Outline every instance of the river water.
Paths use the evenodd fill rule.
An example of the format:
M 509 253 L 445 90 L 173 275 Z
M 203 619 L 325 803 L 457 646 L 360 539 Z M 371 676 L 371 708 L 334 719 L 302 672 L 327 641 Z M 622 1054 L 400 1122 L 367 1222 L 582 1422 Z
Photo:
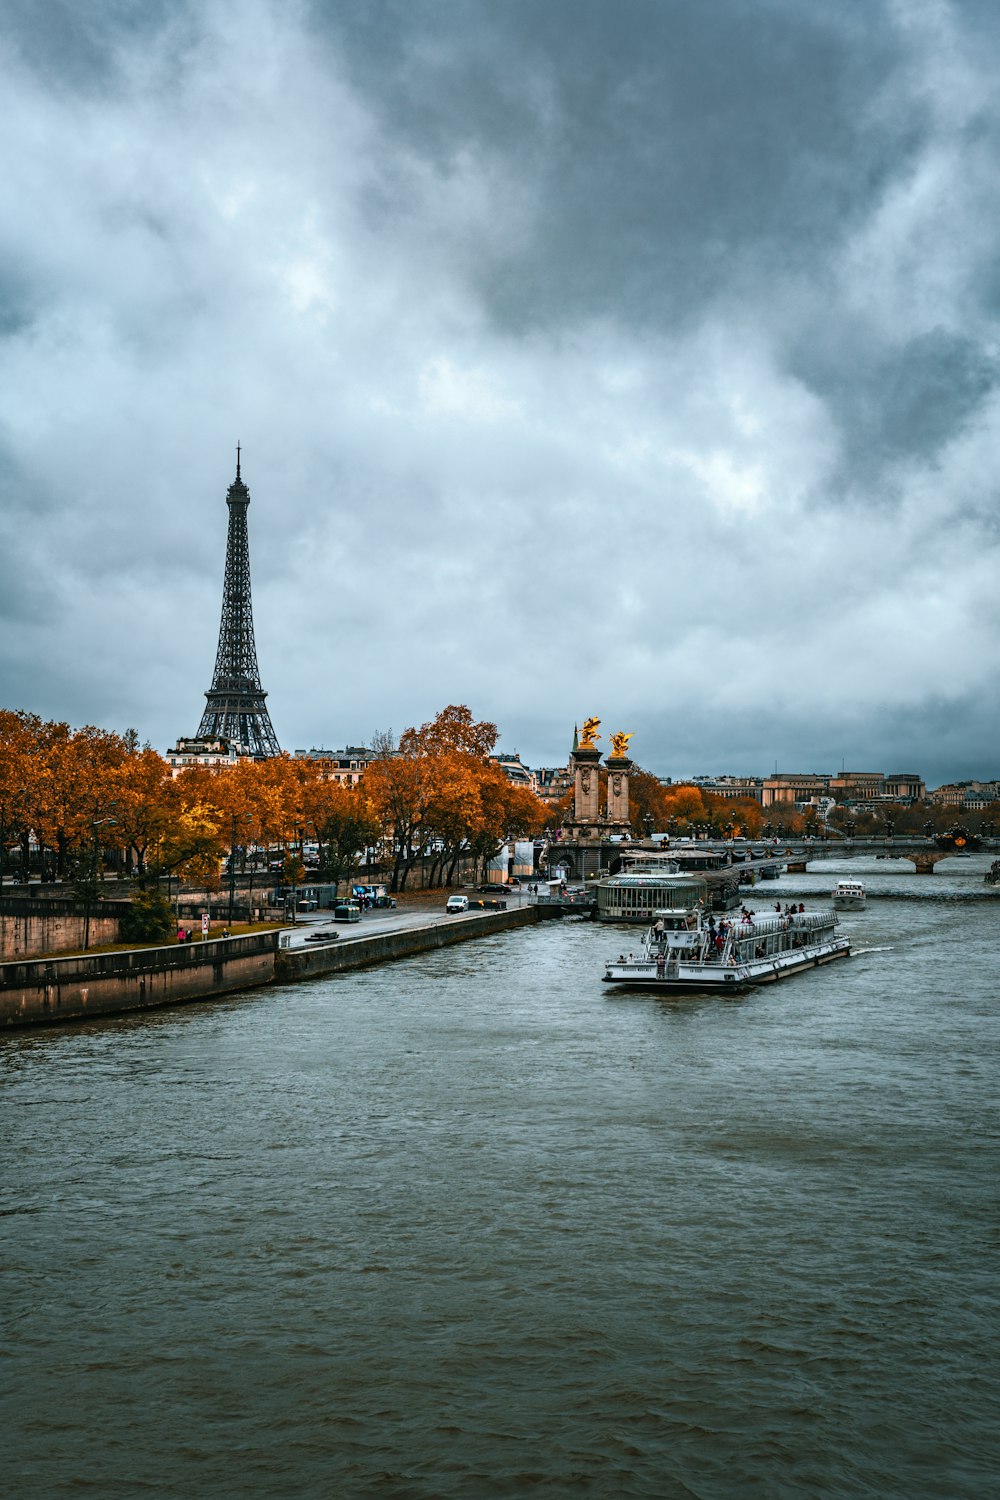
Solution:
M 603 961 L 635 932 L 556 922 L 363 972 L 157 1013 L 3 1037 L 4 1449 L 0 1493 L 14 1497 L 379 1497 L 384 1500 L 526 1495 L 625 1497 L 971 1497 L 997 1494 L 998 906 L 982 898 L 984 860 L 965 860 L 922 878 L 872 863 L 863 878 L 883 894 L 843 920 L 857 955 L 745 997 L 668 1000 L 608 993 L 599 981 Z M 758 907 L 866 868 L 858 861 L 759 888 Z

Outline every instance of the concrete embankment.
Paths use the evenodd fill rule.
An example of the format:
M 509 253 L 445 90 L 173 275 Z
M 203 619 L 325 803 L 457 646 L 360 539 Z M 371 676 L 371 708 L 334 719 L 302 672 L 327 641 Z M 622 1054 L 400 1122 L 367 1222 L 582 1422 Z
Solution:
M 273 982 L 277 931 L 183 945 L 0 964 L 0 1024 L 6 1027 L 69 1021 L 185 1002 Z
M 526 908 L 431 921 L 419 926 L 342 939 L 327 946 L 278 949 L 278 931 L 162 947 L 0 964 L 0 1026 L 9 1027 L 58 1023 L 200 1000 L 279 981 L 288 982 L 374 965 L 537 922 L 535 908 Z
M 85 931 L 92 946 L 118 941 L 121 921 L 131 910 L 129 902 L 100 900 L 94 903 L 88 920 L 79 902 L 62 899 L 27 897 L 19 892 L 10 895 L 10 887 L 6 887 L 7 895 L 0 894 L 0 962 L 26 960 L 33 953 L 67 951 L 83 946 Z
M 506 930 L 534 924 L 538 919 L 536 907 L 524 907 L 519 909 L 469 915 L 430 922 L 425 925 L 364 936 L 342 938 L 328 946 L 312 948 L 279 949 L 276 958 L 276 978 L 284 982 L 371 966 Z

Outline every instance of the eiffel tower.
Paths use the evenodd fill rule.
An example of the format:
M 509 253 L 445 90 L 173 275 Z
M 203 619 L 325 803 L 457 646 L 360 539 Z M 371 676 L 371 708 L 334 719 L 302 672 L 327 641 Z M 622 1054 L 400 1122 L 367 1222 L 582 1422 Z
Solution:
M 234 743 L 258 760 L 282 754 L 265 703 L 266 695 L 261 686 L 253 631 L 247 517 L 250 495 L 240 473 L 240 448 L 237 444 L 236 479 L 228 488 L 226 502 L 229 509 L 227 547 L 222 612 L 217 655 L 212 685 L 206 694 L 207 703 L 198 730 L 198 739 L 222 738 Z

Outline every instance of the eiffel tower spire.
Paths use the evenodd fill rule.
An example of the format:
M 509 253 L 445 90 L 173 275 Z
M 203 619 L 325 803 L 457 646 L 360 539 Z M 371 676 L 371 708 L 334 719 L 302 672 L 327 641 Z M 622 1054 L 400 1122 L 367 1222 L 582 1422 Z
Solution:
M 250 494 L 240 475 L 240 448 L 238 444 L 236 479 L 229 487 L 226 498 L 229 514 L 223 601 L 217 656 L 212 684 L 206 695 L 207 702 L 198 731 L 198 738 L 223 738 L 237 744 L 258 759 L 280 755 L 281 751 L 265 704 L 266 694 L 261 687 L 253 630 L 247 516 Z

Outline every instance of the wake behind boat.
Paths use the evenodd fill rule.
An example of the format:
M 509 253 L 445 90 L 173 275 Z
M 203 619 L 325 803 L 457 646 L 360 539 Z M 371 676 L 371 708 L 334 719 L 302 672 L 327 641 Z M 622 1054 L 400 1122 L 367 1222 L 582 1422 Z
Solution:
M 833 911 L 788 911 L 758 915 L 745 909 L 738 917 L 718 919 L 699 908 L 658 910 L 638 955 L 623 955 L 607 964 L 602 981 L 625 988 L 647 988 L 665 994 L 695 991 L 737 993 L 849 955 L 850 939 L 836 936 L 837 917 Z

